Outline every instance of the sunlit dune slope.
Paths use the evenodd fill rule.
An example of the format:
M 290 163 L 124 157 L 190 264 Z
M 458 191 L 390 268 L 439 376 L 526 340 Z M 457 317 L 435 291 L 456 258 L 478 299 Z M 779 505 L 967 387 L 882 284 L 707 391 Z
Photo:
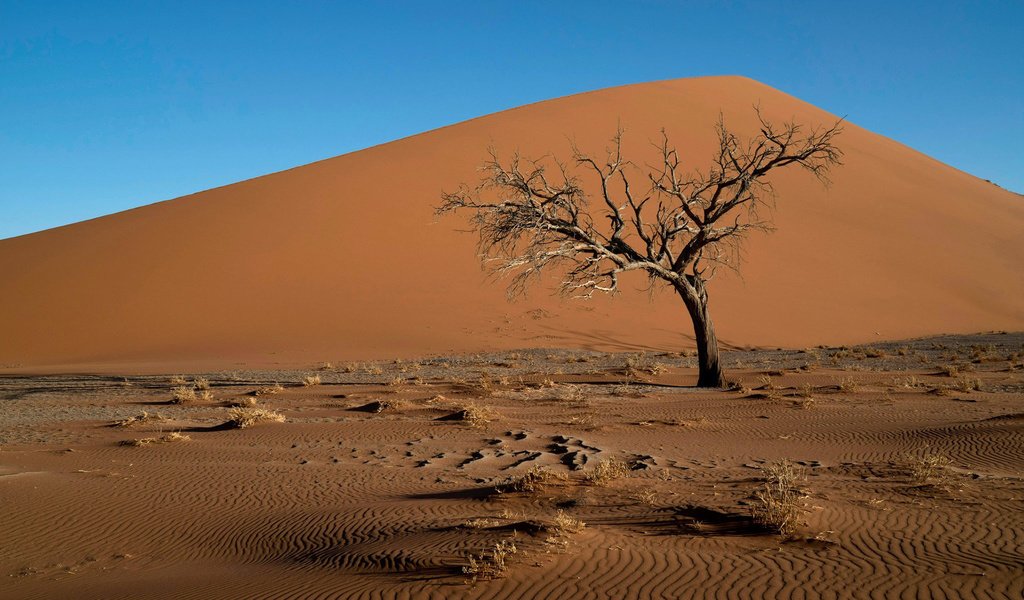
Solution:
M 754 104 L 771 120 L 793 119 L 811 125 L 830 124 L 836 117 L 758 82 L 738 77 L 714 77 L 641 84 L 597 91 L 521 107 L 317 163 L 86 222 L 0 242 L 0 365 L 18 370 L 214 368 L 410 356 L 516 347 L 565 346 L 610 349 L 682 349 L 691 346 L 689 322 L 678 299 L 668 294 L 626 293 L 589 302 L 562 300 L 540 285 L 516 303 L 506 303 L 503 284 L 485 279 L 476 256 L 475 240 L 461 217 L 434 218 L 440 191 L 475 180 L 489 144 L 504 153 L 568 155 L 570 137 L 583 149 L 600 153 L 619 122 L 626 129 L 625 150 L 639 164 L 652 158 L 650 142 L 663 126 L 688 162 L 701 167 L 710 156 L 719 112 L 738 133 L 754 133 Z M 778 194 L 773 235 L 755 235 L 747 245 L 740 276 L 721 272 L 712 284 L 712 315 L 726 344 L 799 347 L 995 329 L 1024 330 L 1024 199 L 850 123 L 836 142 L 846 154 L 828 190 L 804 171 L 779 172 L 773 180 Z M 639 275 L 633 282 L 639 290 L 647 282 Z

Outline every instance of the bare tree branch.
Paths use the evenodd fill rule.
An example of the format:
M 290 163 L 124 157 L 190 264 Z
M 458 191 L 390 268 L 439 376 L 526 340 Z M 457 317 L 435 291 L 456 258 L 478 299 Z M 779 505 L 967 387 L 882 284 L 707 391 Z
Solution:
M 550 269 L 561 274 L 560 292 L 572 297 L 590 297 L 595 293 L 617 293 L 620 273 L 640 271 L 673 287 L 685 302 L 697 329 L 705 328 L 714 340 L 706 310 L 707 293 L 704 284 L 721 266 L 736 269 L 743 239 L 752 231 L 771 231 L 771 222 L 758 211 L 773 202 L 775 192 L 766 177 L 776 169 L 797 164 L 827 186 L 830 167 L 841 164 L 842 153 L 833 142 L 841 131 L 841 120 L 826 128 L 807 128 L 792 121 L 776 127 L 755 107 L 760 132 L 745 142 L 728 130 L 721 115 L 715 127 L 718 148 L 707 170 L 684 170 L 679 154 L 663 129 L 658 147 L 661 162 L 642 173 L 649 186 L 641 198 L 636 195 L 629 176 L 641 170 L 622 156 L 623 129 L 618 128 L 603 159 L 598 159 L 572 146 L 572 167 L 550 159 L 531 161 L 514 154 L 505 165 L 491 148 L 481 182 L 473 189 L 461 185 L 456 191 L 443 193 L 438 213 L 468 210 L 479 239 L 479 251 L 486 265 L 497 275 L 510 275 L 509 296 L 522 293 L 531 279 Z M 592 207 L 579 181 L 572 173 L 578 168 L 595 175 L 600 186 L 598 201 Z M 553 161 L 556 168 L 550 177 L 548 165 Z

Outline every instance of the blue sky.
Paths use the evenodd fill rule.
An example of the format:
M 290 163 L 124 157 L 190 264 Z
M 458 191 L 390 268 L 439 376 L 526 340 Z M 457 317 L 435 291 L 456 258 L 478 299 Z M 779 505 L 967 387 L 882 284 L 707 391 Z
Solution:
M 0 238 L 28 233 L 198 191 L 329 157 L 529 102 L 608 86 L 670 78 L 733 73 L 752 77 L 1013 191 L 1024 192 L 1024 1 L 900 2 L 737 2 L 599 1 L 436 2 L 204 1 L 151 2 L 0 0 Z

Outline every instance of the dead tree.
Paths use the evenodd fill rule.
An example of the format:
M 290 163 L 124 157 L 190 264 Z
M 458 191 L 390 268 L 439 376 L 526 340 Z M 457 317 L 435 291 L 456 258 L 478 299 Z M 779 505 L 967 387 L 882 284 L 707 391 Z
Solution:
M 530 161 L 514 155 L 506 166 L 492 149 L 483 169 L 486 175 L 475 189 L 462 185 L 456 192 L 444 193 L 437 213 L 469 210 L 483 261 L 496 274 L 511 274 L 510 297 L 523 291 L 530 279 L 551 268 L 561 273 L 560 291 L 565 295 L 589 297 L 596 292 L 617 293 L 620 273 L 642 271 L 655 283 L 668 284 L 682 300 L 692 321 L 699 357 L 698 387 L 723 387 L 724 381 L 717 340 L 708 308 L 707 283 L 719 267 L 737 268 L 740 244 L 750 231 L 771 231 L 771 222 L 765 214 L 776 196 L 767 177 L 773 170 L 792 165 L 804 168 L 826 185 L 829 168 L 840 163 L 841 151 L 832 143 L 841 130 L 839 121 L 829 128 L 809 129 L 792 122 L 776 127 L 756 111 L 761 131 L 744 142 L 728 130 L 720 117 L 716 127 L 719 147 L 708 169 L 683 170 L 681 157 L 662 130 L 657 164 L 640 168 L 622 157 L 622 130 L 617 132 L 604 160 L 596 160 L 573 146 L 570 165 L 552 160 Z M 596 176 L 600 192 L 591 200 L 573 172 L 581 169 Z M 557 175 L 549 177 L 549 167 L 556 167 Z M 639 177 L 644 186 L 630 184 Z

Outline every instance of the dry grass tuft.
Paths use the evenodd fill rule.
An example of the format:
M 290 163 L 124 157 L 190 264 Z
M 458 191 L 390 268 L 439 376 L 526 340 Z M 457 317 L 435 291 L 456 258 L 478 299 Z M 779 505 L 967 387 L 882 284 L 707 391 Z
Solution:
M 907 457 L 909 465 L 911 478 L 916 483 L 923 485 L 944 485 L 948 483 L 950 478 L 949 468 L 953 463 L 948 457 L 940 453 L 926 452 L 918 456 L 911 455 Z
M 258 401 L 256 397 L 245 397 L 234 401 L 229 406 L 239 408 L 245 407 L 254 407 L 258 405 Z
M 157 444 L 190 441 L 190 436 L 177 432 L 173 432 L 157 438 L 153 437 L 142 438 L 129 440 L 123 440 L 118 444 L 122 446 L 141 447 Z
M 164 421 L 168 418 L 158 413 L 152 415 L 145 411 L 144 410 L 141 414 L 117 421 L 111 424 L 111 426 L 125 428 L 154 421 Z
M 262 386 L 250 392 L 249 395 L 257 397 L 264 395 L 270 395 L 277 394 L 284 391 L 284 387 L 278 383 L 267 386 Z
M 169 380 L 170 384 L 176 386 L 185 385 L 188 383 L 185 377 L 181 375 L 174 375 Z
M 546 529 L 552 533 L 559 536 L 569 534 L 574 534 L 582 532 L 586 528 L 586 523 L 567 514 L 563 511 L 559 510 L 552 522 Z
M 744 395 L 749 394 L 751 390 L 745 385 L 741 382 L 736 380 L 731 380 L 726 382 L 725 391 L 732 392 L 738 392 Z
M 229 411 L 229 419 L 224 425 L 239 429 L 247 428 L 260 423 L 267 422 L 284 422 L 285 418 L 282 414 L 268 409 L 258 408 L 234 408 Z
M 589 484 L 601 486 L 606 485 L 612 481 L 626 476 L 629 472 L 629 468 L 623 461 L 616 459 L 608 459 L 601 461 L 592 469 L 584 473 L 584 480 Z
M 961 392 L 968 393 L 974 391 L 981 391 L 981 379 L 962 376 L 957 378 L 952 387 Z
M 474 518 L 463 523 L 462 527 L 470 529 L 488 529 L 499 526 L 501 525 L 501 521 L 495 519 L 481 518 Z
M 462 405 L 451 415 L 451 419 L 460 421 L 474 427 L 482 427 L 488 423 L 498 418 L 497 413 L 492 409 L 488 407 L 483 407 L 470 402 Z
M 307 387 L 316 386 L 321 384 L 321 379 L 320 375 L 316 374 L 304 376 L 300 382 L 302 385 Z
M 953 364 L 947 364 L 943 365 L 940 365 L 937 367 L 940 373 L 946 376 L 951 377 L 957 377 L 960 373 L 960 366 Z
M 189 386 L 180 386 L 172 389 L 172 398 L 171 402 L 175 404 L 183 404 L 196 401 L 198 399 L 194 388 Z
M 402 405 L 401 401 L 390 399 L 381 399 L 369 403 L 360 408 L 360 410 L 377 414 L 387 411 L 392 411 L 400 409 Z
M 553 472 L 538 466 L 534 466 L 523 474 L 510 477 L 501 483 L 494 486 L 495 491 L 499 493 L 508 493 L 512 492 L 529 493 L 533 493 L 538 491 L 546 485 L 565 480 L 565 475 Z
M 841 380 L 837 385 L 838 389 L 843 392 L 850 393 L 856 392 L 859 387 L 856 381 L 851 377 L 846 377 Z
M 774 530 L 783 535 L 791 535 L 799 526 L 803 508 L 800 501 L 803 495 L 796 484 L 805 478 L 803 471 L 786 459 L 763 467 L 764 481 L 762 489 L 754 493 L 756 503 L 750 510 L 755 521 Z
M 645 489 L 634 493 L 629 497 L 633 500 L 647 506 L 654 506 L 657 502 L 657 493 L 650 489 Z M 671 475 L 667 470 L 662 470 L 660 477 L 664 477 L 667 475 L 670 479 Z
M 211 401 L 215 398 L 211 390 L 202 390 L 197 396 L 198 399 L 204 401 Z
M 633 379 L 638 378 L 644 375 L 659 375 L 667 370 L 666 365 L 656 362 L 652 362 L 647 358 L 645 353 L 641 352 L 640 353 L 627 357 L 623 371 L 629 378 Z
M 498 542 L 492 547 L 477 555 L 468 557 L 468 564 L 462 567 L 463 574 L 469 576 L 471 581 L 496 579 L 505 576 L 508 571 L 508 560 L 519 552 L 512 540 L 503 540 Z
M 196 377 L 193 382 L 193 387 L 198 390 L 206 390 L 210 389 L 210 383 L 208 379 L 204 377 Z

